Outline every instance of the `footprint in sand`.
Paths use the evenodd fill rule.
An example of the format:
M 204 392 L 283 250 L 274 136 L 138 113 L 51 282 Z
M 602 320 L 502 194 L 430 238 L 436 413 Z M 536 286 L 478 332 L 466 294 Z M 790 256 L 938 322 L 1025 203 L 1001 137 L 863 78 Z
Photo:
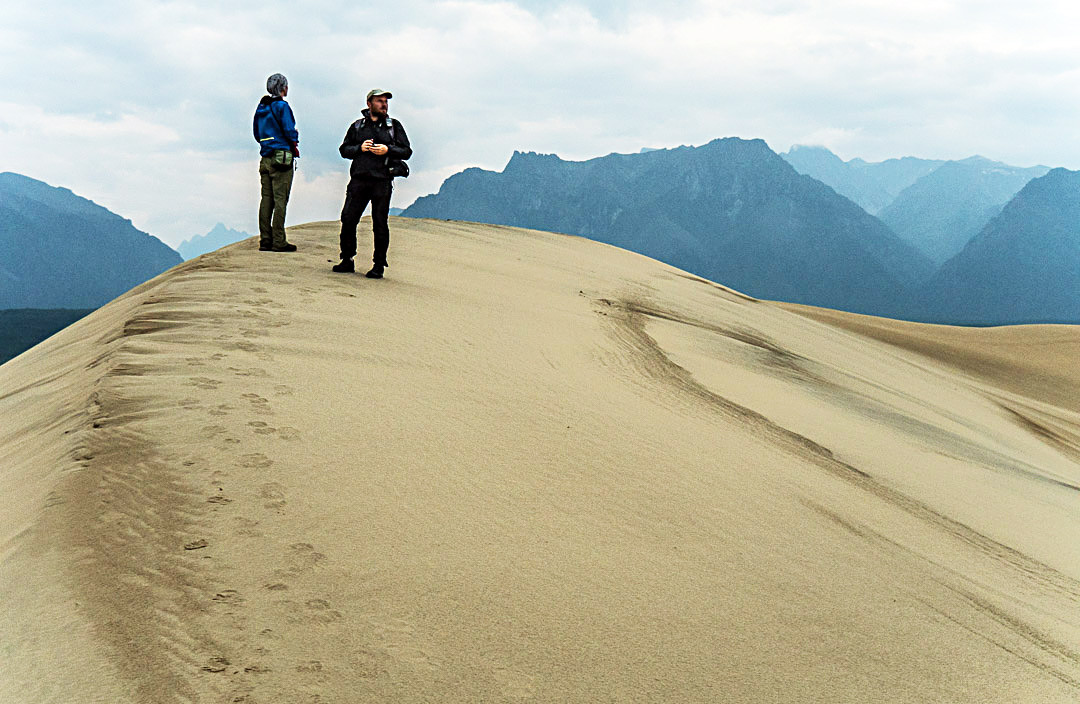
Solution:
M 257 468 L 259 469 L 271 467 L 275 462 L 262 453 L 250 453 L 240 457 L 238 464 L 243 467 L 248 468 Z
M 224 433 L 227 432 L 227 427 L 217 424 L 213 424 L 202 427 L 202 432 L 205 437 L 215 437 Z
M 260 378 L 269 376 L 269 373 L 265 369 L 257 368 L 246 368 L 228 367 L 229 371 L 233 372 L 234 375 L 242 377 L 258 377 Z
M 299 439 L 300 435 L 300 431 L 292 427 L 286 426 L 278 429 L 278 437 L 284 440 L 291 441 Z
M 227 589 L 217 593 L 212 597 L 212 601 L 217 603 L 235 606 L 243 604 L 245 600 L 236 590 Z
M 275 603 L 281 610 L 286 622 L 292 624 L 315 623 L 331 623 L 339 621 L 343 618 L 341 613 L 330 608 L 329 601 L 322 599 L 310 599 L 302 604 L 292 600 L 280 600 Z
M 263 485 L 260 490 L 260 496 L 265 500 L 264 507 L 265 508 L 274 510 L 282 514 L 287 503 L 285 496 L 285 487 L 281 484 L 276 482 L 272 482 Z
M 330 602 L 324 599 L 308 599 L 305 603 L 307 611 L 307 617 L 310 621 L 320 623 L 330 623 L 340 621 L 343 617 L 340 612 L 331 608 Z
M 263 537 L 263 533 L 255 528 L 259 525 L 259 521 L 250 519 L 245 517 L 235 517 L 234 522 L 237 527 L 236 534 L 240 536 L 259 538 Z
M 274 385 L 274 391 L 275 395 L 281 396 L 285 396 L 292 395 L 296 392 L 295 388 L 284 384 Z
M 221 385 L 221 381 L 204 377 L 192 377 L 187 383 L 187 385 L 195 386 L 195 387 L 206 390 L 211 390 L 215 389 Z
M 251 405 L 254 412 L 261 414 L 272 414 L 273 412 L 270 406 L 270 402 L 266 399 L 256 394 L 251 393 L 243 395 L 243 398 L 247 399 Z
M 262 435 L 267 435 L 276 433 L 278 429 L 268 426 L 267 423 L 260 421 L 250 421 L 247 425 L 252 428 L 254 433 Z
M 236 349 L 247 352 L 256 352 L 260 350 L 259 346 L 253 343 L 244 341 L 240 341 L 233 344 Z
M 285 579 L 298 576 L 312 570 L 326 559 L 325 555 L 315 550 L 314 546 L 308 543 L 295 543 L 289 546 L 284 560 L 285 564 L 283 568 L 275 571 L 274 575 L 281 579 Z
M 219 486 L 223 485 L 224 481 L 228 477 L 228 473 L 221 470 L 217 470 L 212 473 L 211 478 L 211 484 L 215 486 Z

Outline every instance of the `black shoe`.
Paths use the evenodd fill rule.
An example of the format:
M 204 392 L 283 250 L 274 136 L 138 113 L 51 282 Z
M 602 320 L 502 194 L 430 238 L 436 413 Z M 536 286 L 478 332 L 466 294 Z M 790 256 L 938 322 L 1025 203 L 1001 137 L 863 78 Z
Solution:
M 268 244 L 260 243 L 259 247 L 259 251 L 270 251 L 272 250 L 272 246 Z
M 333 266 L 332 271 L 340 273 L 352 273 L 356 270 L 352 259 L 343 259 L 340 263 Z
M 364 275 L 368 278 L 375 279 L 379 279 L 383 278 L 384 267 L 376 265 Z
M 294 252 L 298 250 L 295 244 L 287 243 L 280 247 L 272 247 L 270 251 L 279 252 Z

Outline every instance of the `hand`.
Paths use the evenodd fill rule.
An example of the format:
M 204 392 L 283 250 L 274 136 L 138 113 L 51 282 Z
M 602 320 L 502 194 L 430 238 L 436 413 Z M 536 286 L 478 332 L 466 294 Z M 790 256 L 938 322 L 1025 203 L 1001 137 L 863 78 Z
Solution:
M 366 139 L 361 145 L 361 152 L 371 151 L 374 144 L 373 139 Z
M 388 146 L 380 144 L 375 144 L 370 147 L 369 151 L 373 153 L 378 156 L 384 156 L 388 151 Z

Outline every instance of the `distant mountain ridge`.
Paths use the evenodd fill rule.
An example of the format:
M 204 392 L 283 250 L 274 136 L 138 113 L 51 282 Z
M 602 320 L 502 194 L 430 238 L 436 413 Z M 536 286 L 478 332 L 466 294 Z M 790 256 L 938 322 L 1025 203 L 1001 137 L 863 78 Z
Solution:
M 878 214 L 879 218 L 901 237 L 915 246 L 939 266 L 957 253 L 1032 179 L 1045 175 L 1050 167 L 1040 166 L 1027 168 L 1017 167 L 978 156 L 962 160 L 946 162 L 908 187 Z
M 185 260 L 192 259 L 203 254 L 214 251 L 220 248 L 251 237 L 249 233 L 231 229 L 219 222 L 210 231 L 203 235 L 196 235 L 181 243 L 176 249 Z
M 135 228 L 130 221 L 64 188 L 58 188 L 22 175 L 6 172 L 0 174 L 0 308 L 61 308 L 86 309 L 99 307 L 122 293 L 181 262 L 180 255 L 156 238 Z
M 917 285 L 932 273 L 932 263 L 871 215 L 818 180 L 801 175 L 760 140 L 726 138 L 700 146 L 606 156 L 582 162 L 567 162 L 556 156 L 516 152 L 501 173 L 470 168 L 447 179 L 438 194 L 420 198 L 403 213 L 407 216 L 460 219 L 576 234 L 635 251 L 756 296 L 879 315 L 899 315 Z
M 818 146 L 794 145 L 790 150 L 780 155 L 799 172 L 821 181 L 859 205 L 869 213 L 876 215 L 893 201 L 903 190 L 942 165 L 945 161 L 907 157 L 890 159 L 880 162 L 869 162 L 856 158 L 845 162 L 827 148 Z

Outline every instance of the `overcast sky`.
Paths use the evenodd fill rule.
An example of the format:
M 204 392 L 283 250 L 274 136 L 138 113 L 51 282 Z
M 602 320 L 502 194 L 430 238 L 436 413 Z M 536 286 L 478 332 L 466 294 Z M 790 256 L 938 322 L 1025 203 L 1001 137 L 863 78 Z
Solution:
M 795 144 L 823 144 L 843 157 L 876 160 L 905 155 L 954 159 L 979 154 L 1013 164 L 1080 167 L 1080 3 L 1060 1 L 998 2 L 963 0 L 734 0 L 729 2 L 576 0 L 343 2 L 338 0 L 197 2 L 10 0 L 0 16 L 0 171 L 13 171 L 66 187 L 113 210 L 173 246 L 219 222 L 255 234 L 259 186 L 251 117 L 270 73 L 285 73 L 301 137 L 302 158 L 288 213 L 288 223 L 338 219 L 348 172 L 336 149 L 372 86 L 392 90 L 391 113 L 403 122 L 414 146 L 411 178 L 397 181 L 393 204 L 401 207 L 438 188 L 444 177 L 471 165 L 500 171 L 515 150 L 551 153 L 576 160 L 642 148 L 701 144 L 724 135 L 764 139 L 778 153 Z

